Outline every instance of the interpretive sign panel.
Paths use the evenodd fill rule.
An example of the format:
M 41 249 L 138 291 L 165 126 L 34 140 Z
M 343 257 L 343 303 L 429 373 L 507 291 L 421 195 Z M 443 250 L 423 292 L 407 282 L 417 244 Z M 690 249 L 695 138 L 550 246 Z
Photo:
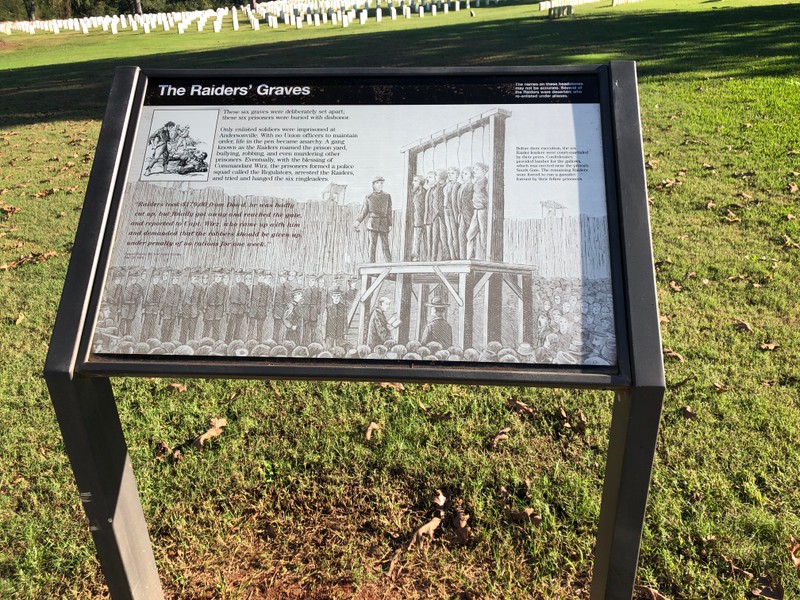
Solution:
M 144 79 L 142 101 L 128 132 L 128 153 L 109 248 L 88 349 L 92 356 L 190 357 L 205 361 L 221 356 L 311 363 L 325 361 L 433 362 L 572 367 L 618 373 L 622 300 L 614 290 L 618 231 L 607 83 L 602 69 L 573 71 L 367 75 L 342 77 L 282 74 L 223 76 L 157 72 Z
M 516 384 L 615 390 L 592 582 L 592 599 L 631 598 L 664 389 L 664 384 L 634 63 L 613 62 L 606 66 L 483 69 L 195 72 L 119 68 L 112 87 L 44 371 L 109 589 L 114 598 L 155 598 L 163 594 L 109 379 L 110 375 L 335 379 Z

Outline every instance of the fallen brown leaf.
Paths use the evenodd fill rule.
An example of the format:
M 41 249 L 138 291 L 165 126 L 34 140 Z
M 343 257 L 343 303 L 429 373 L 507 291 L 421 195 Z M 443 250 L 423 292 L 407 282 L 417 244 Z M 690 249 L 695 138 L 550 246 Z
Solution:
M 193 447 L 198 450 L 202 449 L 203 445 L 206 441 L 223 433 L 223 428 L 227 426 L 227 420 L 223 418 L 212 418 L 210 421 L 210 428 L 204 433 L 194 439 L 192 443 Z
M 739 321 L 734 324 L 735 329 L 736 328 L 742 330 L 748 333 L 753 333 L 754 331 L 750 325 L 750 324 L 745 321 Z
M 692 420 L 697 419 L 698 415 L 697 414 L 691 407 L 687 405 L 682 408 L 682 413 L 685 419 Z
M 677 359 L 680 362 L 685 362 L 684 357 L 677 352 L 669 348 L 664 348 L 663 351 L 664 356 Z
M 784 600 L 784 590 L 779 582 L 774 582 L 771 577 L 767 576 L 758 577 L 757 583 L 758 587 L 752 588 L 751 593 L 755 596 L 772 600 Z
M 750 579 L 754 579 L 754 574 L 741 568 L 734 564 L 733 560 L 732 560 L 723 554 L 719 554 L 728 564 L 731 570 L 731 575 L 734 576 L 738 573 L 742 574 L 746 577 Z
M 389 567 L 387 575 L 391 581 L 395 580 L 401 571 L 403 566 L 400 564 L 400 560 L 403 551 L 401 547 L 394 552 L 394 553 L 390 562 Z
M 24 313 L 22 312 L 20 312 L 16 320 L 15 321 L 15 325 L 20 325 L 25 319 L 26 318 Z
M 652 588 L 642 585 L 638 584 L 634 586 L 634 592 L 642 594 L 648 594 L 651 600 L 671 600 L 666 596 L 665 596 L 656 590 Z
M 160 461 L 161 461 L 168 455 L 172 452 L 170 448 L 166 443 L 162 441 L 156 447 L 155 454 L 155 458 Z
M 796 183 L 795 182 L 791 182 L 788 186 L 787 188 L 789 192 L 793 194 L 798 192 L 800 189 Z
M 378 424 L 374 422 L 370 422 L 365 434 L 365 440 L 370 441 L 374 433 L 375 433 L 381 430 L 381 428 Z
M 541 515 L 535 514 L 535 509 L 529 507 L 519 511 L 514 510 L 507 506 L 505 506 L 504 511 L 507 518 L 514 523 L 523 523 L 530 522 L 537 526 L 542 520 Z
M 173 382 L 174 383 L 170 383 L 167 387 L 168 390 L 174 392 L 184 392 L 187 390 L 187 386 L 184 384 Z
M 437 489 L 434 494 L 432 499 L 435 509 L 435 513 L 431 520 L 426 523 L 415 530 L 407 549 L 411 549 L 414 545 L 421 546 L 424 542 L 433 540 L 434 532 L 441 523 L 445 515 L 444 508 L 446 504 L 446 498 L 441 490 Z
M 499 442 L 508 440 L 509 438 L 508 433 L 512 430 L 507 427 L 499 430 L 497 434 L 494 437 L 492 443 L 492 449 L 496 449 L 499 443 Z
M 800 551 L 800 544 L 796 543 L 797 542 L 792 538 L 793 545 L 790 545 L 788 548 L 793 567 L 797 570 L 800 569 L 800 557 L 798 554 Z M 797 574 L 800 576 L 800 573 Z
M 731 390 L 733 388 L 723 386 L 723 385 L 718 382 L 714 382 L 713 385 L 715 389 L 718 393 L 724 393 Z
M 462 544 L 466 544 L 469 540 L 471 532 L 471 528 L 467 525 L 470 518 L 470 515 L 465 512 L 463 508 L 457 506 L 451 521 L 455 534 L 457 540 Z
M 779 347 L 778 343 L 766 342 L 761 344 L 760 345 L 760 349 L 763 350 L 768 351 L 772 351 Z
M 507 401 L 507 405 L 511 408 L 521 413 L 522 414 L 533 415 L 533 410 L 530 406 L 523 402 L 519 400 L 510 397 Z
M 402 383 L 395 382 L 382 382 L 378 384 L 378 387 L 385 389 L 387 388 L 402 391 L 406 389 Z
M 683 288 L 676 281 L 672 280 L 669 283 L 670 288 L 674 291 L 677 292 L 681 292 Z

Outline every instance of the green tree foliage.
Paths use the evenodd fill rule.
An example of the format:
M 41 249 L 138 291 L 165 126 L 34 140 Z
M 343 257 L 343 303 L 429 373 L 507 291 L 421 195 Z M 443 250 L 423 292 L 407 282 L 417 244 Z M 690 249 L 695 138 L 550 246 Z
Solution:
M 194 10 L 215 9 L 219 7 L 230 6 L 233 2 L 222 0 L 0 0 L 0 20 L 24 20 L 96 16 L 120 14 L 144 13 Z

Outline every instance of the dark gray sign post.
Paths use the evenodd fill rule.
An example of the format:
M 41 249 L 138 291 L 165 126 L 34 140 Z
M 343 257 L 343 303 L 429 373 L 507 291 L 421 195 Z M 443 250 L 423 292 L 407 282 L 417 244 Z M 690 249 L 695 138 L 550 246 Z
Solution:
M 173 71 L 120 68 L 115 77 L 44 371 L 95 544 L 113 598 L 161 598 L 162 591 L 144 516 L 109 380 L 109 376 L 222 377 L 438 382 L 603 389 L 616 391 L 593 573 L 592 598 L 631 598 L 665 385 L 660 340 L 634 63 L 616 61 L 604 66 L 477 69 L 242 71 Z

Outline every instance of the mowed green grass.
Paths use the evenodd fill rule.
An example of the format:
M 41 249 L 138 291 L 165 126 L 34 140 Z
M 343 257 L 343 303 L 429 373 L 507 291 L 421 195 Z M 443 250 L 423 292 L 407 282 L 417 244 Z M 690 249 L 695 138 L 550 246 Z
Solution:
M 800 22 L 800 2 L 646 0 L 612 9 L 606 2 L 577 7 L 573 18 L 551 22 L 532 5 L 511 3 L 438 17 L 334 29 L 187 33 L 0 36 L 0 205 L 17 207 L 0 213 L 0 267 L 0 419 L 0 597 L 100 597 L 105 587 L 41 372 L 114 65 L 134 64 L 167 67 L 311 67 L 560 64 L 632 59 L 638 62 L 649 195 L 668 388 L 640 560 L 639 583 L 672 598 L 743 598 L 769 580 L 789 597 L 800 597 L 800 584 L 787 547 L 799 536 L 800 424 L 800 193 L 791 190 L 800 183 L 800 63 L 794 23 Z M 364 384 L 185 380 L 186 391 L 170 390 L 168 380 L 118 379 L 113 384 L 165 590 L 170 597 L 452 597 L 585 597 L 588 589 L 613 396 L 608 393 L 492 387 L 408 386 L 403 390 Z M 398 575 L 388 577 L 391 559 L 429 515 L 430 495 L 441 487 L 471 515 L 472 539 L 465 545 L 457 544 L 451 527 L 442 527 L 430 547 L 403 552 Z M 205 430 L 211 417 L 225 417 L 230 425 L 201 452 L 184 447 L 183 461 L 157 460 L 158 443 L 180 446 Z M 512 508 L 532 507 L 543 519 L 538 525 L 510 523 L 503 512 L 500 485 L 508 489 Z M 509 398 L 527 402 L 534 415 L 522 415 L 507 406 Z M 501 428 L 510 427 L 509 439 L 493 448 L 492 438 Z M 364 436 L 372 420 L 382 428 L 370 442 Z M 561 409 L 572 426 L 586 415 L 586 433 L 565 424 Z

